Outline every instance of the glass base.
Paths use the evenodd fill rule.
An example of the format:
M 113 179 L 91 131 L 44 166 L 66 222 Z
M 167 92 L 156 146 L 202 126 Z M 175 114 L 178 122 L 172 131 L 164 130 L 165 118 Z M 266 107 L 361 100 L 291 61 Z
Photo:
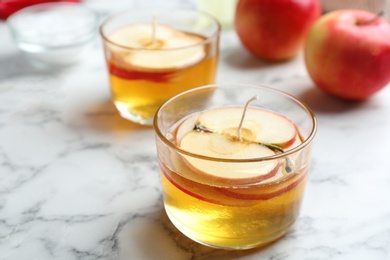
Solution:
M 130 121 L 143 125 L 147 125 L 149 126 L 153 124 L 153 116 L 149 117 L 144 117 L 138 114 L 133 113 L 128 110 L 128 106 L 123 104 L 117 103 L 115 105 L 121 116 L 122 117 Z
M 165 207 L 165 210 L 170 220 L 175 227 L 188 238 L 200 244 L 214 248 L 228 250 L 246 250 L 266 246 L 274 242 L 282 237 L 286 234 L 293 223 L 287 227 L 273 234 L 268 234 L 265 236 L 242 238 L 226 238 L 210 236 L 206 234 L 200 233 L 189 227 L 177 219 Z

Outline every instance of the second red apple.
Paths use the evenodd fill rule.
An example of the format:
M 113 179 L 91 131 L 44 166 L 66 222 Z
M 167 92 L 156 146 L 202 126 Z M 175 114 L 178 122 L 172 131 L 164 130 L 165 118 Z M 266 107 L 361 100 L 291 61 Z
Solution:
M 318 0 L 240 0 L 238 3 L 235 16 L 235 29 L 243 45 L 253 54 L 258 57 L 270 60 L 282 60 L 294 57 L 302 47 L 305 38 L 308 31 L 315 20 L 320 17 L 321 13 L 320 4 Z
M 314 24 L 308 34 L 305 46 L 305 63 L 309 74 L 317 87 L 329 94 L 343 99 L 354 100 L 362 100 L 368 98 L 389 84 L 390 80 L 390 23 L 386 20 L 366 11 L 358 10 L 340 10 L 326 14 Z

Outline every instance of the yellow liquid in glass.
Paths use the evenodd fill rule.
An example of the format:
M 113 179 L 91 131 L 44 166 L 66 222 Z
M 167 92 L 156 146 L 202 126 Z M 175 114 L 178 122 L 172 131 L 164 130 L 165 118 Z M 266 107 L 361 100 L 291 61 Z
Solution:
M 251 186 L 243 188 L 215 187 L 191 181 L 182 177 L 176 173 L 168 170 L 165 166 L 161 165 L 161 176 L 164 195 L 165 209 L 171 221 L 179 230 L 192 239 L 201 243 L 219 248 L 236 249 L 245 249 L 267 244 L 279 238 L 285 234 L 298 217 L 306 180 L 306 170 L 292 174 L 289 178 L 277 183 L 266 185 Z
M 111 88 L 113 100 L 116 106 L 124 109 L 124 113 L 128 113 L 141 116 L 143 118 L 152 118 L 160 105 L 171 97 L 183 91 L 196 87 L 214 83 L 217 58 L 213 57 L 202 61 L 189 67 L 179 69 L 165 70 L 159 70 L 142 71 L 135 69 L 132 70 L 126 69 L 122 75 L 115 70 L 114 65 L 110 65 L 111 69 L 110 78 Z
M 129 50 L 108 44 L 106 44 L 106 54 L 112 97 L 115 105 L 123 117 L 127 118 L 136 122 L 150 124 L 155 113 L 161 104 L 170 98 L 179 93 L 189 89 L 214 83 L 216 74 L 218 55 L 218 50 L 215 41 L 202 43 L 197 47 L 204 50 L 204 57 L 196 62 L 177 67 L 161 68 L 143 67 L 132 65 L 131 60 L 131 52 L 137 52 L 137 50 Z M 173 50 L 162 50 L 156 50 L 156 59 L 158 60 L 158 52 L 164 52 L 173 56 L 181 54 Z M 203 36 L 187 33 L 186 34 L 195 36 L 200 39 L 205 39 Z M 153 56 L 153 51 L 147 55 Z

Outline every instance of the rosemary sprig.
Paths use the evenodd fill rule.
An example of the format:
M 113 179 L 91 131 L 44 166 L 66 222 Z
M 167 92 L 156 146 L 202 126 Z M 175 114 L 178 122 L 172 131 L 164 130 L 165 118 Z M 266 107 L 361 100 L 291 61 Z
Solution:
M 205 127 L 200 124 L 195 124 L 194 128 L 192 129 L 199 132 L 203 132 L 211 133 L 215 132 Z

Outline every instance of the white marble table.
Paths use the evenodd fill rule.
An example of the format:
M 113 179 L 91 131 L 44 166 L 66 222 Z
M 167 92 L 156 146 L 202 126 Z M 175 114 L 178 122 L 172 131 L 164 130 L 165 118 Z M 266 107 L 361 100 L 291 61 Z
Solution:
M 300 217 L 293 229 L 282 239 L 265 248 L 243 251 L 225 251 L 205 247 L 187 239 L 170 224 L 163 209 L 153 132 L 152 128 L 138 126 L 121 118 L 111 103 L 105 66 L 99 44 L 87 61 L 69 70 L 42 72 L 27 65 L 15 48 L 4 23 L 0 23 L 0 260 L 36 259 L 44 260 L 53 259 L 69 260 L 78 259 L 285 259 L 390 259 L 390 169 L 389 165 L 390 143 L 390 86 L 365 102 L 357 103 L 344 102 L 330 97 L 317 90 L 307 75 L 301 55 L 291 61 L 280 63 L 266 63 L 250 56 L 241 46 L 233 30 L 222 34 L 218 82 L 261 83 L 289 92 L 305 101 L 316 113 L 319 124 L 310 176 Z

